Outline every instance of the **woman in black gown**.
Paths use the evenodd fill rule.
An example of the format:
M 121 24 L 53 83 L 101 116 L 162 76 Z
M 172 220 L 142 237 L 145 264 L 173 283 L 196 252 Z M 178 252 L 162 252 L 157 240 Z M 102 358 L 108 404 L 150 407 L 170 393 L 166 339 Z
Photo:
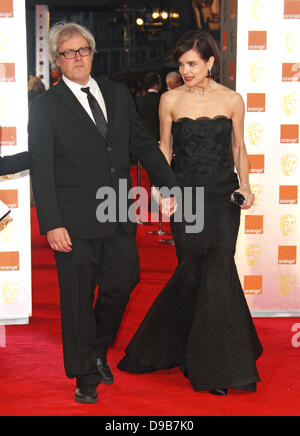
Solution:
M 249 209 L 255 200 L 249 186 L 249 161 L 244 141 L 244 129 L 245 107 L 241 95 L 215 82 L 219 71 L 219 54 L 217 46 L 210 34 L 204 31 L 193 31 L 184 36 L 177 45 L 174 55 L 185 84 L 181 87 L 163 94 L 160 108 L 161 132 L 161 149 L 170 164 L 175 152 L 174 170 L 181 188 L 192 187 L 195 204 L 196 187 L 205 187 L 204 210 L 204 230 L 200 233 L 187 233 L 187 222 L 177 222 L 173 217 L 171 224 L 179 263 L 175 273 L 156 300 L 127 348 L 125 356 L 117 367 L 121 370 L 137 373 L 145 373 L 179 366 L 196 391 L 208 390 L 217 395 L 226 395 L 229 388 L 254 391 L 259 380 L 256 361 L 262 353 L 262 347 L 258 338 L 239 279 L 234 258 L 240 222 L 240 208 L 229 201 L 234 190 L 242 193 L 246 199 L 243 209 Z

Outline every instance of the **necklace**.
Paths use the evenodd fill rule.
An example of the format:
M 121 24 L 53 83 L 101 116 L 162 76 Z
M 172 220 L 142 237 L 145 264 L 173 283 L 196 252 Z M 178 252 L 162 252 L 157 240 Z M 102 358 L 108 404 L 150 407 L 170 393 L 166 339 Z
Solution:
M 207 90 L 201 91 L 200 91 L 196 88 L 188 88 L 189 91 L 196 94 L 200 95 L 200 102 L 204 101 L 203 100 L 203 96 L 212 90 L 214 86 L 214 84 L 210 86 Z

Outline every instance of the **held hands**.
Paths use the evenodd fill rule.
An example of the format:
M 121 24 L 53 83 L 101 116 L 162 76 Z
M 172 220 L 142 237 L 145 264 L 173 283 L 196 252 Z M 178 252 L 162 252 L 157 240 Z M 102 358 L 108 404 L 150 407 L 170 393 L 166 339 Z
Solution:
M 152 187 L 152 194 L 155 200 L 159 206 L 161 213 L 169 218 L 174 215 L 177 210 L 178 205 L 177 202 L 176 198 L 172 197 L 166 198 L 163 199 L 160 194 L 157 190 L 156 188 Z
M 246 201 L 244 205 L 240 208 L 246 210 L 251 208 L 255 200 L 255 196 L 252 192 L 249 185 L 243 185 L 235 192 L 238 192 L 242 194 L 246 199 Z
M 50 247 L 55 251 L 67 253 L 70 253 L 72 250 L 72 242 L 68 232 L 66 228 L 57 228 L 47 232 L 47 237 Z

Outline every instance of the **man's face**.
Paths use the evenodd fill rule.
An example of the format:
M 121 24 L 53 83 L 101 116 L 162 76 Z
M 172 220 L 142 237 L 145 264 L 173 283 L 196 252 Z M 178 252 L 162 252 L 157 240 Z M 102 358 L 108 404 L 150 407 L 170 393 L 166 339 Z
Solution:
M 88 83 L 92 67 L 93 56 L 91 55 L 83 57 L 78 53 L 76 53 L 76 57 L 72 59 L 66 59 L 62 54 L 56 61 L 57 65 L 60 69 L 62 74 L 66 76 L 70 80 L 83 86 L 84 86 Z M 67 50 L 78 50 L 81 48 L 88 47 L 89 45 L 88 41 L 80 34 L 75 34 L 71 36 L 70 40 L 63 42 L 59 45 L 59 52 L 64 52 Z

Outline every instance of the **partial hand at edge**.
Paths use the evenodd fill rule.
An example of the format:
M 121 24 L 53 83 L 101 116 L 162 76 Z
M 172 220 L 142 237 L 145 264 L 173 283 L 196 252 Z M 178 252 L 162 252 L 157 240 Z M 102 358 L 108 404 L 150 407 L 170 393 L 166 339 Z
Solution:
M 68 253 L 72 251 L 72 242 L 69 234 L 66 228 L 57 228 L 47 232 L 47 236 L 48 242 L 51 248 L 55 251 Z

